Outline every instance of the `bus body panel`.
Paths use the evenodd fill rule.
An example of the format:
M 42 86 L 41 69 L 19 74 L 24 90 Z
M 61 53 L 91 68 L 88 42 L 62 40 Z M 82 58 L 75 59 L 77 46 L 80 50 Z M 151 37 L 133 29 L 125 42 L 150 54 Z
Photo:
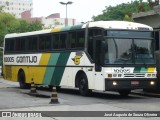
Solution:
M 6 66 L 7 64 L 6 68 L 9 68 L 10 66 L 12 73 L 12 77 L 10 77 L 6 76 L 5 79 L 10 79 L 14 81 L 17 81 L 18 79 L 18 73 L 21 68 L 24 71 L 26 79 L 26 83 L 31 83 L 31 79 L 33 78 L 34 82 L 37 84 L 57 85 L 75 87 L 75 77 L 78 71 L 83 70 L 86 74 L 89 80 L 90 78 L 91 80 L 91 84 L 89 84 L 89 88 L 91 89 L 95 88 L 93 86 L 93 66 L 91 63 L 87 66 L 84 64 L 89 63 L 89 61 L 85 53 L 83 52 L 79 53 L 81 54 L 74 52 L 63 52 L 59 53 L 51 53 L 37 54 L 33 54 L 17 55 L 5 55 L 4 58 L 13 58 L 14 62 L 11 62 L 5 61 Z M 26 57 L 24 56 L 36 56 L 37 62 L 31 64 L 33 65 L 27 65 L 29 64 L 27 60 L 24 59 L 18 60 L 18 62 L 17 63 L 17 59 L 21 56 L 24 58 Z M 8 71 L 7 72 L 4 66 L 5 75 L 6 75 Z M 22 62 L 19 63 L 19 61 L 20 61 Z M 91 71 L 88 70 L 92 69 L 91 70 Z
M 156 84 L 156 73 L 157 75 L 156 68 L 154 67 L 146 67 L 148 68 L 142 67 L 114 67 L 104 68 L 105 80 L 105 90 L 110 90 L 127 89 L 135 89 L 149 87 L 151 88 L 155 86 L 153 85 L 155 84 L 151 85 L 151 82 L 155 82 Z M 114 85 L 115 84 L 117 85 Z

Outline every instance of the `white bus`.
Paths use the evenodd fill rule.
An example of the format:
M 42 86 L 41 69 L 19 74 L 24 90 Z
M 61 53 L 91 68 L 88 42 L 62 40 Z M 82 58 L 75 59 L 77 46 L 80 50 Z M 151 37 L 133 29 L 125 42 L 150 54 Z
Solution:
M 85 24 L 52 29 L 32 32 L 23 33 L 19 33 L 9 34 L 5 36 L 4 45 L 3 73 L 5 79 L 13 81 L 18 81 L 20 84 L 20 88 L 27 88 L 31 83 L 32 78 L 36 84 L 41 84 L 74 88 L 79 88 L 80 94 L 83 95 L 87 95 L 90 91 L 94 90 L 103 91 L 117 91 L 121 95 L 125 96 L 129 94 L 132 89 L 147 89 L 154 88 L 156 84 L 156 73 L 154 56 L 153 35 L 153 29 L 146 25 L 137 23 L 121 21 L 99 21 L 95 22 L 90 22 Z

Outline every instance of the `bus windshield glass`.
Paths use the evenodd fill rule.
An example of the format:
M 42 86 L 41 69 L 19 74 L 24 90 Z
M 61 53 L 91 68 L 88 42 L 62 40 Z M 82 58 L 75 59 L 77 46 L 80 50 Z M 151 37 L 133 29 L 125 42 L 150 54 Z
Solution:
M 115 34 L 115 37 L 112 33 L 112 37 L 108 35 L 109 36 L 105 37 L 105 58 L 104 63 L 107 64 L 124 64 L 122 65 L 131 64 L 144 64 L 142 65 L 150 64 L 154 64 L 155 62 L 153 58 L 153 46 L 152 42 L 153 40 L 151 34 L 152 36 L 152 32 L 150 32 L 150 37 L 148 33 L 146 36 L 143 32 L 137 32 L 136 34 L 138 35 L 133 38 L 133 34 L 135 34 L 136 33 L 134 31 L 131 35 L 132 31 L 129 31 L 129 34 L 132 36 L 128 36 L 126 31 L 125 30 L 124 36 L 120 35 L 120 37 L 119 38 L 117 34 Z M 147 37 L 149 38 L 146 38 Z

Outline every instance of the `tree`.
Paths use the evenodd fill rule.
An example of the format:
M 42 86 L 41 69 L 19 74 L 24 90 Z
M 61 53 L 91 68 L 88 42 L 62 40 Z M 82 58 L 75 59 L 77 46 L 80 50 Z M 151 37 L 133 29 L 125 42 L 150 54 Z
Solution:
M 123 3 L 116 6 L 109 6 L 107 7 L 106 5 L 105 9 L 102 14 L 95 16 L 92 17 L 93 22 L 94 21 L 103 20 L 125 20 L 128 15 L 129 17 L 133 14 L 132 13 L 142 12 L 143 11 L 147 11 L 153 9 L 149 6 L 148 2 L 144 2 L 141 0 L 140 1 L 136 1 L 129 3 Z
M 9 33 L 14 33 L 14 32 L 18 33 L 29 32 L 38 30 L 42 30 L 42 24 L 41 23 L 37 21 L 30 23 L 29 24 L 26 20 L 20 19 L 18 20 L 19 24 L 15 25 L 17 26 L 11 27 L 14 29 L 11 29 Z
M 3 46 L 4 36 L 9 33 L 15 33 L 28 32 L 32 31 L 41 30 L 42 28 L 42 24 L 40 22 L 36 21 L 37 22 L 28 23 L 27 21 L 20 19 L 16 19 L 15 16 L 12 15 L 4 12 L 3 10 L 3 6 L 0 6 L 0 47 L 2 47 Z M 2 53 L 0 50 L 0 65 L 2 62 Z
M 7 13 L 1 12 L 0 13 L 0 47 L 4 46 L 3 45 L 4 36 L 11 31 L 9 30 L 11 29 L 18 24 L 18 23 L 15 17 Z M 2 55 L 2 52 L 0 49 L 0 64 L 2 64 L 2 57 L 3 59 Z
M 41 23 L 37 21 L 35 22 L 29 23 L 26 21 L 21 19 L 17 19 L 12 15 L 7 13 L 1 12 L 0 15 L 0 46 L 4 46 L 3 45 L 4 36 L 9 33 L 16 33 L 29 32 L 38 30 L 42 30 L 42 25 Z
M 131 16 L 130 16 L 126 14 L 123 20 L 126 21 L 134 21 Z
M 0 13 L 4 11 L 3 10 L 4 6 L 0 6 Z
M 10 33 L 11 29 L 12 29 L 17 25 L 19 24 L 15 17 L 7 13 L 2 12 L 1 14 L 0 12 L 0 46 L 3 46 L 3 42 L 4 36 L 5 34 Z

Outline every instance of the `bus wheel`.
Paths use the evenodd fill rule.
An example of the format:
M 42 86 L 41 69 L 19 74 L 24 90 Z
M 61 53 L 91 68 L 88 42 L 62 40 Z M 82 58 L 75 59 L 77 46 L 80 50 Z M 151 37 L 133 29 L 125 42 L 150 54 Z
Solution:
M 119 93 L 122 97 L 126 97 L 130 94 L 131 90 L 120 90 L 118 91 Z
M 25 75 L 23 70 L 19 72 L 18 75 L 18 81 L 21 89 L 26 89 L 30 88 L 30 84 L 25 83 Z
M 88 88 L 88 82 L 87 78 L 85 74 L 82 74 L 82 75 L 79 80 L 79 91 L 82 96 L 86 96 L 89 95 L 90 91 L 91 92 Z

